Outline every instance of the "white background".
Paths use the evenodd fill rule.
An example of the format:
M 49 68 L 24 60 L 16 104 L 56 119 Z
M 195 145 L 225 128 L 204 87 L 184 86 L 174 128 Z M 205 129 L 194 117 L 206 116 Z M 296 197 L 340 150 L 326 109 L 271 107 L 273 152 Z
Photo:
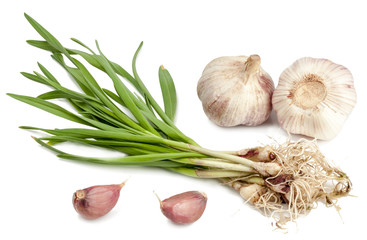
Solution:
M 366 43 L 367 15 L 362 1 L 160 1 L 76 1 L 2 1 L 0 9 L 1 28 L 0 83 L 1 128 L 0 190 L 0 239 L 216 239 L 307 239 L 315 237 L 319 239 L 344 239 L 353 235 L 360 240 L 364 235 L 366 216 L 366 199 L 365 172 L 367 167 L 365 147 L 366 129 L 365 118 L 367 81 L 366 60 L 367 50 Z M 161 101 L 158 79 L 158 67 L 162 64 L 169 70 L 175 81 L 178 97 L 178 105 L 176 123 L 181 130 L 205 147 L 220 150 L 235 150 L 273 142 L 270 138 L 282 141 L 288 136 L 279 126 L 274 113 L 264 125 L 257 127 L 220 128 L 210 122 L 202 111 L 201 104 L 196 94 L 196 84 L 205 65 L 214 58 L 221 56 L 259 54 L 262 58 L 262 67 L 272 76 L 276 85 L 280 73 L 298 58 L 306 56 L 327 58 L 350 69 L 354 76 L 358 99 L 357 105 L 338 136 L 333 140 L 320 142 L 320 147 L 326 156 L 348 173 L 354 185 L 351 194 L 356 196 L 339 200 L 341 208 L 340 215 L 332 208 L 326 208 L 321 204 L 307 216 L 287 225 L 287 231 L 277 230 L 272 224 L 272 219 L 263 216 L 244 202 L 236 192 L 211 180 L 192 179 L 157 169 L 114 167 L 78 163 L 59 159 L 52 153 L 40 147 L 30 136 L 38 133 L 21 130 L 17 126 L 26 125 L 50 128 L 75 127 L 75 124 L 16 101 L 4 94 L 8 92 L 35 96 L 49 89 L 21 77 L 19 73 L 37 70 L 37 61 L 41 62 L 63 82 L 71 86 L 68 76 L 50 58 L 48 53 L 28 46 L 24 40 L 41 39 L 23 17 L 24 12 L 28 13 L 52 33 L 67 47 L 78 47 L 68 38 L 75 37 L 92 46 L 97 38 L 104 53 L 130 71 L 132 57 L 141 40 L 145 43 L 138 59 L 138 72 L 155 97 Z M 77 215 L 71 204 L 72 193 L 76 190 L 94 185 L 118 183 L 130 177 L 129 181 L 122 190 L 120 200 L 110 214 L 98 220 L 86 221 Z M 201 219 L 190 226 L 178 226 L 172 224 L 161 214 L 154 190 L 162 199 L 187 190 L 198 190 L 206 192 L 208 196 L 207 208 Z M 105 153 L 65 145 L 79 154 L 100 156 Z

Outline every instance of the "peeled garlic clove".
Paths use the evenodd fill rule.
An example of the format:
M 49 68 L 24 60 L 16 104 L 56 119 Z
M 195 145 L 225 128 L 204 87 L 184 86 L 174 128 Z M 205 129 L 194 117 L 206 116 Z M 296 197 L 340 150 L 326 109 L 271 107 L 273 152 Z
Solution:
M 202 215 L 206 207 L 207 200 L 207 196 L 203 193 L 196 191 L 190 191 L 179 194 L 175 195 L 160 202 L 161 211 L 166 217 L 172 221 L 177 224 L 185 224 L 192 223 L 198 220 Z
M 197 90 L 199 98 L 202 102 L 203 109 L 208 118 L 218 125 L 227 127 L 241 125 L 255 126 L 260 124 L 267 120 L 272 109 L 271 98 L 274 88 L 273 82 L 271 78 L 260 66 L 261 58 L 257 55 L 252 55 L 249 57 L 245 56 L 229 57 L 223 57 L 217 58 L 212 61 L 206 66 L 198 83 Z
M 290 133 L 301 134 L 323 140 L 333 139 L 341 129 L 344 122 L 356 104 L 356 93 L 352 75 L 348 69 L 343 66 L 334 63 L 326 59 L 318 59 L 306 57 L 298 60 L 285 70 L 281 74 L 278 85 L 274 91 L 272 100 L 274 109 L 277 114 L 278 120 L 281 126 Z
M 116 204 L 119 198 L 121 188 L 124 186 L 125 182 L 121 184 L 105 185 L 94 186 L 76 191 L 73 196 L 73 204 L 75 209 L 79 214 L 85 218 L 90 219 L 95 219 L 103 216 L 110 212 Z

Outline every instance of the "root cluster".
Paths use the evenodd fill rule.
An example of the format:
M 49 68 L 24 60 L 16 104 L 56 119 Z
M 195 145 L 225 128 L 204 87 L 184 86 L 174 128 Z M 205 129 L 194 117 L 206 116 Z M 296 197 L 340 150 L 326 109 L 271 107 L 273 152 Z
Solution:
M 288 221 L 293 221 L 303 214 L 307 214 L 311 210 L 316 207 L 319 202 L 323 202 L 328 206 L 336 206 L 337 198 L 347 195 L 351 189 L 351 182 L 346 174 L 336 167 L 331 165 L 320 151 L 316 141 L 311 141 L 302 139 L 296 142 L 287 141 L 286 143 L 271 147 L 273 152 L 276 156 L 275 161 L 281 165 L 281 171 L 275 176 L 264 178 L 264 183 L 255 188 L 250 186 L 258 183 L 251 183 L 244 179 L 231 179 L 226 182 L 240 192 L 241 196 L 266 215 L 274 217 L 280 225 Z

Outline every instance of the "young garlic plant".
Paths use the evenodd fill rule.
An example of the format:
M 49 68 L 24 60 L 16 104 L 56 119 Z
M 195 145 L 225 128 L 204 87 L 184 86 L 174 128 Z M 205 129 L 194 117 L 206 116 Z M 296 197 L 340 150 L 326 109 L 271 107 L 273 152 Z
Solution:
M 349 179 L 343 172 L 329 164 L 319 150 L 315 142 L 301 141 L 275 146 L 265 146 L 237 151 L 216 151 L 204 148 L 181 132 L 173 122 L 176 109 L 176 93 L 173 80 L 167 70 L 162 67 L 159 68 L 159 78 L 165 105 L 163 110 L 157 103 L 143 83 L 136 70 L 136 59 L 142 45 L 140 45 L 133 58 L 133 75 L 131 75 L 119 65 L 109 60 L 101 51 L 97 43 L 98 54 L 94 52 L 78 40 L 72 39 L 90 52 L 66 48 L 52 35 L 31 17 L 25 14 L 29 22 L 45 41 L 27 41 L 31 45 L 53 53 L 52 57 L 68 72 L 81 91 L 75 91 L 64 87 L 43 65 L 38 64 L 42 73 L 21 73 L 28 79 L 47 86 L 53 89 L 37 97 L 9 94 L 13 98 L 87 127 L 59 129 L 47 129 L 36 127 L 21 127 L 25 129 L 39 130 L 47 135 L 34 139 L 41 145 L 55 152 L 60 158 L 78 161 L 115 165 L 134 165 L 161 168 L 192 177 L 219 179 L 240 192 L 243 197 L 267 214 L 282 211 L 289 212 L 289 219 L 295 219 L 299 214 L 308 212 L 317 200 L 323 200 L 330 204 L 338 197 L 349 193 L 351 185 Z M 67 153 L 53 146 L 68 141 L 120 152 L 122 156 L 110 158 L 85 156 Z M 106 73 L 113 83 L 115 91 L 101 88 L 96 80 L 84 64 L 76 58 L 83 59 L 92 66 Z M 75 111 L 70 111 L 52 102 L 53 99 L 65 99 Z M 133 93 L 122 81 L 121 77 L 128 81 L 138 91 Z M 251 56 L 255 60 L 256 76 L 259 70 L 257 57 Z M 65 63 L 65 58 L 69 59 L 69 64 Z

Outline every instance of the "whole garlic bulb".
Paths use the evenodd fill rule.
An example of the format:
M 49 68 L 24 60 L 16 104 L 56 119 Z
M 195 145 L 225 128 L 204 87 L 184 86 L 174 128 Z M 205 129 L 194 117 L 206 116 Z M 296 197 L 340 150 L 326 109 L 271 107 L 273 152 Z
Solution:
M 260 66 L 261 58 L 257 55 L 252 55 L 249 57 L 245 56 L 227 57 L 220 57 L 213 60 L 206 66 L 198 83 L 197 90 L 199 98 L 202 102 L 203 109 L 208 118 L 218 125 L 227 127 L 231 126 L 242 125 L 255 126 L 261 124 L 269 118 L 272 109 L 271 100 L 272 94 L 274 90 L 274 85 L 271 78 Z
M 350 71 L 343 66 L 334 63 L 326 59 L 317 59 L 309 57 L 299 59 L 295 62 L 280 75 L 279 83 L 274 92 L 272 100 L 274 109 L 277 114 L 278 120 L 281 126 L 290 133 L 301 134 L 323 140 L 333 139 L 341 129 L 344 122 L 356 104 L 356 94 L 352 75 Z

